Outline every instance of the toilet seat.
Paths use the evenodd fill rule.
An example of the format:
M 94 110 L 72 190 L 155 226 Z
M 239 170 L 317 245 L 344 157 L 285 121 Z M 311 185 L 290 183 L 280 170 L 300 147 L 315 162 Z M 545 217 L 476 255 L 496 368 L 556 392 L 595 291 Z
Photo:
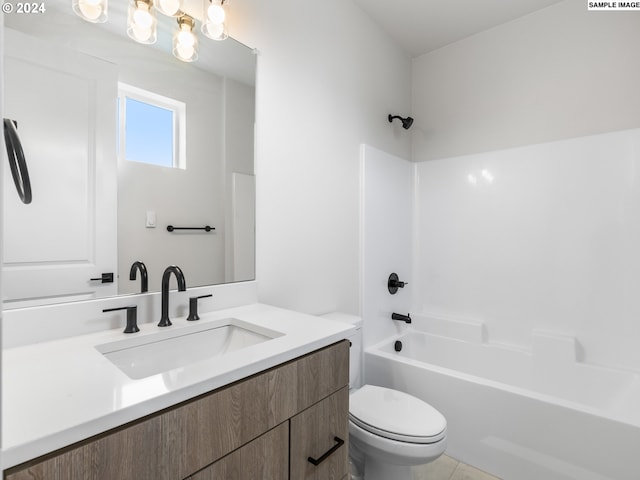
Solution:
M 405 393 L 382 387 L 370 385 L 366 385 L 350 395 L 349 417 L 352 422 L 359 427 L 373 434 L 386 438 L 407 443 L 424 444 L 429 444 L 441 441 L 446 436 L 446 420 L 443 415 L 430 405 L 417 398 Z

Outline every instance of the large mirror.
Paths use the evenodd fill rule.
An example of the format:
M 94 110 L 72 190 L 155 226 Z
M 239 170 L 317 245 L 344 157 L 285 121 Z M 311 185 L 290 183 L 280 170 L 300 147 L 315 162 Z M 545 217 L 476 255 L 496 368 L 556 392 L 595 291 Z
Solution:
M 148 291 L 158 291 L 164 267 L 174 264 L 181 267 L 189 287 L 254 279 L 254 253 L 255 187 L 253 152 L 256 59 L 253 50 L 233 40 L 212 41 L 199 33 L 198 60 L 188 64 L 172 56 L 172 36 L 177 27 L 176 18 L 158 16 L 157 44 L 139 45 L 126 35 L 126 2 L 110 2 L 108 23 L 92 25 L 76 16 L 71 9 L 71 1 L 47 0 L 45 12 L 4 15 L 4 116 L 15 126 L 27 164 L 33 200 L 25 205 L 17 194 L 4 151 L 3 206 L 3 309 L 142 292 L 141 269 L 135 269 L 136 280 L 129 279 L 133 263 L 144 262 L 148 275 Z

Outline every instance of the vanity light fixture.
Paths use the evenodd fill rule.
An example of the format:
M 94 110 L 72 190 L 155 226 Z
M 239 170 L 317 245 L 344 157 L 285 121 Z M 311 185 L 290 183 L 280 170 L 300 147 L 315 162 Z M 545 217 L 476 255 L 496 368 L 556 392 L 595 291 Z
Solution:
M 152 0 L 133 0 L 130 4 L 128 13 L 127 34 L 134 40 L 143 44 L 151 44 L 155 43 L 157 38 L 156 33 L 157 20 L 153 6 Z
M 93 23 L 103 23 L 107 21 L 108 15 L 107 10 L 108 4 L 108 0 L 73 0 L 72 4 L 72 8 L 75 13 L 86 21 Z
M 156 44 L 157 36 L 157 24 L 156 11 L 165 15 L 177 18 L 178 28 L 173 38 L 173 53 L 176 58 L 186 62 L 192 62 L 198 59 L 198 40 L 195 34 L 196 19 L 200 22 L 200 14 L 202 19 L 201 29 L 204 35 L 215 40 L 224 40 L 228 38 L 228 14 L 229 0 L 201 0 L 204 7 L 200 10 L 198 4 L 194 7 L 202 13 L 193 13 L 187 0 L 129 0 L 127 35 L 140 44 Z M 72 0 L 73 11 L 84 20 L 94 23 L 102 23 L 107 21 L 107 6 L 108 0 Z
M 227 15 L 228 1 L 224 0 L 209 0 L 204 3 L 203 21 L 201 29 L 204 35 L 215 40 L 224 40 L 228 38 L 227 21 Z
M 178 30 L 175 32 L 173 40 L 173 53 L 176 58 L 186 62 L 192 62 L 197 60 L 198 54 L 197 50 L 198 44 L 197 38 L 194 32 L 193 32 L 195 24 L 193 17 L 184 14 L 177 18 Z

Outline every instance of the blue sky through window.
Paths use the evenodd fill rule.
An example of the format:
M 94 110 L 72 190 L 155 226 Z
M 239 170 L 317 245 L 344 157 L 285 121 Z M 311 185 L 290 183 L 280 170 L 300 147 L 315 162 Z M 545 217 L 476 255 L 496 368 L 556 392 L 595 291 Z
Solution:
M 125 110 L 126 114 L 125 130 L 125 155 L 128 160 L 168 167 L 174 167 L 173 157 L 174 153 L 174 130 L 173 111 L 127 97 Z

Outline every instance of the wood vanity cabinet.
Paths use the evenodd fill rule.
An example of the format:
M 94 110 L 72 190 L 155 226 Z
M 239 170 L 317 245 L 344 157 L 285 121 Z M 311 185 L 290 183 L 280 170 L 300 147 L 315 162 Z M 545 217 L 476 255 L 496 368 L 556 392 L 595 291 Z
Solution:
M 5 480 L 287 480 L 342 480 L 348 473 L 347 447 L 348 437 L 348 374 L 349 342 L 342 341 L 335 344 L 131 423 L 5 471 Z M 315 467 L 309 458 L 322 461 Z

